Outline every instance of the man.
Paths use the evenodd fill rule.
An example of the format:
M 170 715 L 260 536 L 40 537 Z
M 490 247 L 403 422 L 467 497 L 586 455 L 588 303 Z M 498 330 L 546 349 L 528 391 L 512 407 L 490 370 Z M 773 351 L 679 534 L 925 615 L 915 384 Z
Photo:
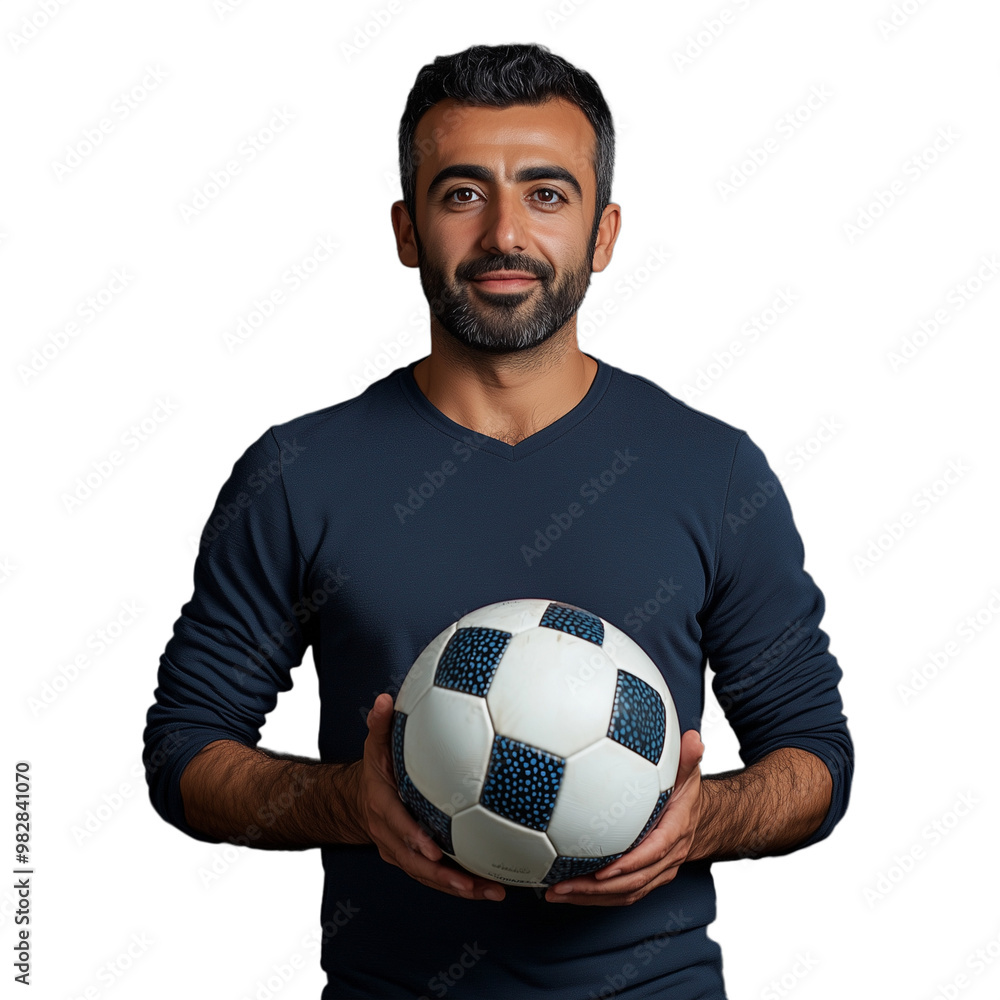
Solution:
M 409 97 L 399 132 L 403 198 L 391 210 L 400 261 L 418 271 L 431 310 L 431 353 L 340 403 L 269 429 L 237 461 L 204 535 L 195 568 L 195 590 L 164 653 L 145 735 L 151 799 L 164 818 L 197 839 L 269 848 L 321 847 L 325 872 L 322 964 L 330 981 L 323 998 L 452 995 L 459 997 L 725 997 L 720 950 L 705 930 L 716 914 L 711 861 L 787 853 L 826 838 L 847 808 L 854 753 L 837 687 L 841 674 L 822 630 L 823 596 L 803 568 L 803 549 L 781 486 L 746 433 L 689 408 L 651 382 L 582 353 L 576 344 L 576 315 L 591 276 L 608 265 L 620 228 L 621 207 L 610 201 L 614 136 L 610 112 L 593 78 L 538 45 L 476 46 L 423 68 Z M 389 742 L 393 697 L 415 656 L 440 630 L 469 610 L 500 600 L 539 596 L 575 604 L 629 629 L 661 669 L 675 699 L 683 734 L 677 786 L 660 821 L 642 844 L 604 869 L 537 892 L 471 876 L 450 862 L 404 808 L 393 784 Z M 261 725 L 312 644 L 321 696 L 320 762 L 257 750 Z M 744 769 L 702 779 L 700 730 L 706 661 L 714 671 L 713 687 L 739 739 Z

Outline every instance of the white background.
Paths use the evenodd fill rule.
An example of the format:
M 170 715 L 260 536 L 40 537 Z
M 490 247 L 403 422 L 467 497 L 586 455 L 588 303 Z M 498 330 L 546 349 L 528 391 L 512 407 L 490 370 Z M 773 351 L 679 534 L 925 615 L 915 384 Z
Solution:
M 228 850 L 184 837 L 151 810 L 140 768 L 141 736 L 159 657 L 190 588 L 196 540 L 236 457 L 268 426 L 355 395 L 374 377 L 428 353 L 427 311 L 416 272 L 398 264 L 388 214 L 398 189 L 396 132 L 406 95 L 420 66 L 470 44 L 539 41 L 595 75 L 619 128 L 613 194 L 624 220 L 612 267 L 595 277 L 580 316 L 580 347 L 751 433 L 785 483 L 813 575 L 828 598 L 824 627 L 845 673 L 841 688 L 858 759 L 850 809 L 829 840 L 788 857 L 715 865 L 720 915 L 709 931 L 722 945 L 730 997 L 995 997 L 1000 991 L 995 678 L 1000 592 L 995 505 L 997 278 L 998 233 L 997 6 L 985 0 L 807 3 L 796 0 L 666 5 L 604 0 L 474 5 L 461 0 L 246 2 L 80 3 L 7 2 L 0 17 L 3 132 L 0 259 L 6 464 L 0 602 L 5 618 L 5 830 L 13 827 L 13 761 L 33 766 L 33 982 L 42 997 L 318 997 L 323 981 L 314 941 L 322 878 L 319 854 Z M 315 756 L 318 710 L 311 655 L 266 725 L 263 745 Z M 223 339 L 325 237 L 339 245 L 335 255 L 234 349 Z M 703 773 L 740 766 L 735 739 L 708 694 Z M 231 159 L 242 169 L 197 215 L 181 213 Z M 251 162 L 240 150 L 279 110 L 293 118 Z M 753 340 L 742 331 L 784 290 L 795 303 Z M 82 502 L 66 499 L 117 448 L 125 458 Z M 13 946 L 12 890 L 0 890 L 4 956 Z M 97 653 L 97 633 L 123 615 L 113 642 Z M 86 322 L 87 299 L 109 288 L 108 302 Z M 111 127 L 87 156 L 86 137 L 104 118 Z M 655 249 L 670 260 L 654 272 L 641 269 Z M 133 108 L 122 118 L 120 94 L 134 90 Z M 941 310 L 935 336 L 920 330 Z

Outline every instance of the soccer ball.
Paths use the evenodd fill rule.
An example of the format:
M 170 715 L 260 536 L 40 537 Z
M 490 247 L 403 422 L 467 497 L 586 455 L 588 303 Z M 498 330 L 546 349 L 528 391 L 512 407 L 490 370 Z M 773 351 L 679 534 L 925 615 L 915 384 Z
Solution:
M 600 869 L 637 845 L 658 820 L 675 785 L 681 736 L 675 706 L 658 668 L 634 641 L 601 617 L 567 603 L 538 599 L 501 601 L 468 613 L 438 634 L 417 657 L 397 694 L 392 726 L 393 765 L 400 798 L 444 852 L 472 873 L 514 886 L 543 886 Z

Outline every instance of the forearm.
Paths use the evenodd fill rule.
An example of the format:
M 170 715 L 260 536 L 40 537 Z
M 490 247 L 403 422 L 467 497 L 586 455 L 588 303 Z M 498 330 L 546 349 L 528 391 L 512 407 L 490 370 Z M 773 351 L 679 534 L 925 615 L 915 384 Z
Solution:
M 371 842 L 359 819 L 357 789 L 361 764 L 326 764 L 290 755 L 281 757 L 225 739 L 206 745 L 188 764 L 179 780 L 186 820 L 193 829 L 226 841 L 252 847 L 276 849 L 301 849 L 328 844 L 363 844 Z
M 819 827 L 828 812 L 832 791 L 832 780 L 825 764 L 815 755 L 797 748 L 779 748 L 745 769 L 702 777 L 702 810 L 692 848 L 687 860 L 707 859 L 715 861 L 760 857 L 803 841 Z

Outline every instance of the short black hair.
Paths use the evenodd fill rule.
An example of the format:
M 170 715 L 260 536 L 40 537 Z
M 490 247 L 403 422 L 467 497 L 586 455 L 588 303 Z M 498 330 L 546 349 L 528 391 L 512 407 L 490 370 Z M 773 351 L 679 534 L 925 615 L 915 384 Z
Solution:
M 596 178 L 596 205 L 590 245 L 595 244 L 601 214 L 611 199 L 615 134 L 611 112 L 597 83 L 591 75 L 551 52 L 545 45 L 533 44 L 475 45 L 455 54 L 437 57 L 433 62 L 422 67 L 409 94 L 399 128 L 399 160 L 403 200 L 414 226 L 416 222 L 415 177 L 421 153 L 414 147 L 417 123 L 432 106 L 449 97 L 467 105 L 504 108 L 519 104 L 537 105 L 554 98 L 563 98 L 578 106 L 592 125 L 596 136 L 596 146 L 594 167 Z

